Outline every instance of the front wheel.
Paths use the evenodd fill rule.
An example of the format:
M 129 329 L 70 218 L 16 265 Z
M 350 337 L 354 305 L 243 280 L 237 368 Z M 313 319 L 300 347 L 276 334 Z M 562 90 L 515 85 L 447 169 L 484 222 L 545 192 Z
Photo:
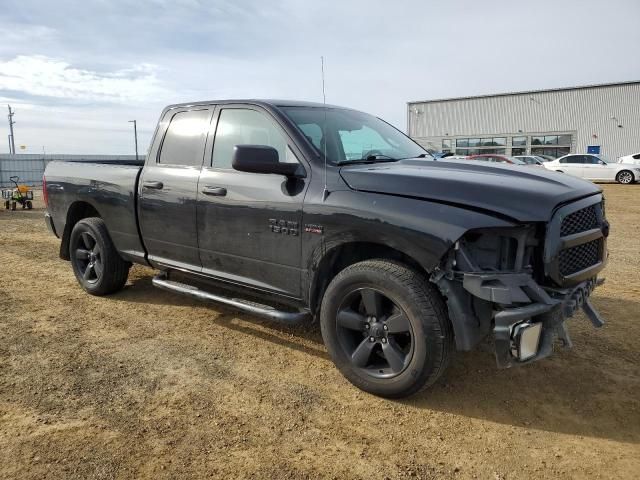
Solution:
M 104 221 L 100 218 L 87 218 L 80 221 L 74 226 L 70 236 L 69 247 L 69 253 L 73 270 L 78 281 L 84 290 L 93 295 L 106 295 L 117 291 L 123 288 L 126 282 L 131 264 L 122 260 L 109 235 Z
M 631 171 L 625 170 L 621 170 L 616 176 L 616 181 L 621 184 L 630 184 L 634 182 L 634 177 Z
M 453 335 L 443 300 L 438 291 L 418 272 L 402 264 L 385 260 L 367 260 L 347 267 L 335 277 L 326 290 L 321 306 L 320 319 L 323 338 L 331 357 L 339 370 L 353 385 L 373 394 L 390 398 L 405 397 L 431 385 L 442 375 L 448 364 L 453 346 Z
M 30 210 L 31 208 L 32 210 L 33 206 L 32 201 L 28 200 L 26 202 L 26 208 Z

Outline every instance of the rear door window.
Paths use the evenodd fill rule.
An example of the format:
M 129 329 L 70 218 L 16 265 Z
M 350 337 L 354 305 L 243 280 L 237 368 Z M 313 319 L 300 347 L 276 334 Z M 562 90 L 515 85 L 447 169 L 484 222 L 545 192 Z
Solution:
M 204 154 L 204 149 L 209 123 L 210 110 L 206 109 L 195 110 L 178 112 L 173 115 L 165 135 L 161 148 L 159 159 L 159 163 L 167 165 L 201 166 Z

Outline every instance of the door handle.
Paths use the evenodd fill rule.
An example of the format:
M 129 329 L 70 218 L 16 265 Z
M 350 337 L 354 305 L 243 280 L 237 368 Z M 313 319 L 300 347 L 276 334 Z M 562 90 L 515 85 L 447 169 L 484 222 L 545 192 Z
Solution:
M 146 188 L 155 189 L 159 190 L 163 188 L 163 182 L 157 181 L 146 181 L 144 182 L 143 183 L 143 187 Z
M 206 195 L 217 196 L 225 196 L 227 193 L 227 189 L 223 187 L 216 187 L 206 186 L 202 189 L 202 193 Z

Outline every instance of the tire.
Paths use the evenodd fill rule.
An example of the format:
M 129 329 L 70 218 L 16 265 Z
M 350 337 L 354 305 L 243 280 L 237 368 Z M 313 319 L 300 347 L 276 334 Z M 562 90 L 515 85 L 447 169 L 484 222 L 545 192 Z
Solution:
M 28 200 L 27 202 L 26 200 L 26 208 L 30 210 L 34 207 L 33 206 L 32 201 Z
M 4 202 L 5 208 L 6 209 L 8 210 L 10 207 L 10 203 L 9 201 L 6 201 Z
M 631 184 L 635 182 L 634 176 L 632 172 L 628 170 L 623 170 L 619 172 L 618 172 L 616 176 L 616 181 L 621 184 Z
M 103 219 L 93 217 L 81 220 L 72 229 L 69 242 L 69 253 L 73 270 L 77 280 L 83 289 L 90 294 L 99 296 L 111 294 L 122 289 L 127 281 L 128 273 L 131 264 L 122 259 L 116 249 L 109 235 Z
M 374 395 L 390 398 L 405 397 L 433 385 L 446 369 L 453 351 L 453 333 L 443 300 L 436 288 L 421 274 L 402 264 L 386 260 L 379 259 L 360 262 L 343 269 L 330 283 L 323 297 L 320 314 L 322 336 L 329 353 L 339 371 L 355 386 Z
M 11 210 L 14 211 L 16 210 L 17 203 L 14 201 L 12 202 L 11 203 Z

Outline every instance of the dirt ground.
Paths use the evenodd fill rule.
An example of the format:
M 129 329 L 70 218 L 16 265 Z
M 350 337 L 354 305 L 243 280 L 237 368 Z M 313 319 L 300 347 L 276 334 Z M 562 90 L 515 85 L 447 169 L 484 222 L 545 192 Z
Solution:
M 32 211 L 0 211 L 0 478 L 160 478 L 388 479 L 405 478 L 464 478 L 495 479 L 550 478 L 640 478 L 640 186 L 603 185 L 612 228 L 606 284 L 595 292 L 594 303 L 609 323 L 595 331 L 582 314 L 569 321 L 575 349 L 559 351 L 553 357 L 522 368 L 498 371 L 490 351 L 457 354 L 446 376 L 432 389 L 400 402 L 380 399 L 355 389 L 332 367 L 316 327 L 288 329 L 214 305 L 199 303 L 151 287 L 152 269 L 133 267 L 126 290 L 106 298 L 90 297 L 79 288 L 68 263 L 58 258 L 59 241 L 46 231 L 41 203 Z

